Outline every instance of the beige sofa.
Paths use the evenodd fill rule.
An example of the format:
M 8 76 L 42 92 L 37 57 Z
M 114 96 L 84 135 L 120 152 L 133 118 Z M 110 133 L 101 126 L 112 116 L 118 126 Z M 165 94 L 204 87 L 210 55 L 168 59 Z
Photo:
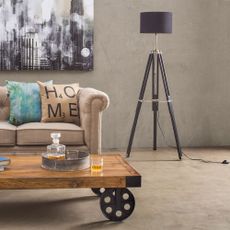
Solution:
M 51 143 L 50 133 L 55 132 L 61 132 L 61 137 L 60 142 L 66 145 L 70 149 L 88 149 L 92 153 L 101 153 L 101 127 L 102 113 L 109 105 L 109 97 L 104 93 L 92 88 L 81 88 L 78 94 L 80 117 L 80 124 L 53 122 L 48 123 L 36 122 L 26 123 L 19 126 L 15 126 L 8 123 L 8 119 L 10 110 L 10 104 L 8 94 L 6 87 L 2 86 L 0 89 L 0 153 L 29 152 L 40 152 L 46 150 L 46 146 Z

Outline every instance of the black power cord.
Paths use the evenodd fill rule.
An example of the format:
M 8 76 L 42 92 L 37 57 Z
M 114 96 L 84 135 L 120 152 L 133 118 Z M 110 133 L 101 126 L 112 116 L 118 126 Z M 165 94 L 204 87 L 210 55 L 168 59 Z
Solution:
M 214 161 L 206 160 L 199 158 L 193 158 L 189 156 L 183 152 L 182 151 L 182 155 L 183 155 L 187 158 L 191 160 L 200 161 L 204 163 L 213 163 L 224 164 L 228 164 L 230 163 L 226 160 L 222 161 L 223 162 L 218 161 Z
M 183 155 L 190 160 L 199 161 L 205 163 L 211 163 L 224 164 L 228 164 L 230 163 L 226 160 L 221 161 L 223 162 L 217 161 L 215 161 L 205 160 L 201 158 L 193 158 L 189 156 L 182 151 L 182 155 Z M 157 123 L 161 133 L 164 141 L 168 148 L 169 147 L 173 147 L 169 145 L 166 138 L 160 123 L 159 118 L 159 112 L 158 110 L 157 117 Z

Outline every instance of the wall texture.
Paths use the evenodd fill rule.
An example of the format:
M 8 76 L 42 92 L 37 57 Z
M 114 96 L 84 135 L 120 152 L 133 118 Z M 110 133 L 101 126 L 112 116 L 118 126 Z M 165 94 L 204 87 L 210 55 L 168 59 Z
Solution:
M 133 119 L 138 96 L 148 55 L 153 46 L 153 35 L 139 34 L 139 12 L 144 11 L 173 11 L 173 34 L 167 35 L 160 35 L 159 39 L 165 62 L 171 91 L 174 101 L 174 106 L 178 128 L 183 146 L 218 146 L 230 144 L 230 124 L 229 120 L 230 114 L 230 28 L 229 24 L 230 0 L 108 0 L 95 0 L 95 71 L 85 73 L 81 72 L 0 72 L 0 83 L 4 85 L 4 80 L 32 81 L 53 79 L 55 83 L 78 82 L 83 86 L 95 87 L 108 93 L 111 99 L 111 107 L 104 113 L 103 122 L 103 148 L 126 148 Z M 152 114 L 150 104 L 144 104 L 140 116 L 133 147 L 150 147 L 152 143 Z M 162 103 L 160 111 L 160 122 L 169 145 L 174 145 L 174 140 L 166 105 Z M 165 144 L 159 132 L 159 146 Z M 146 99 L 151 93 L 149 86 L 146 93 Z M 163 90 L 161 95 L 163 99 Z

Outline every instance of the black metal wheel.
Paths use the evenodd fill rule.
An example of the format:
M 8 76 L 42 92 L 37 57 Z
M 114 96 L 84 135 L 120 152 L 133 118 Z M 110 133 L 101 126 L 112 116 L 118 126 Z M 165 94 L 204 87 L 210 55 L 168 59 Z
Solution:
M 96 195 L 100 197 L 104 192 L 105 190 L 105 188 L 91 188 L 92 192 L 96 194 Z
M 134 209 L 135 205 L 135 200 L 133 194 L 126 188 L 121 188 L 119 189 L 105 189 L 105 192 L 101 195 L 100 200 L 100 204 L 101 210 L 105 217 L 113 221 L 121 221 L 129 217 L 132 213 Z

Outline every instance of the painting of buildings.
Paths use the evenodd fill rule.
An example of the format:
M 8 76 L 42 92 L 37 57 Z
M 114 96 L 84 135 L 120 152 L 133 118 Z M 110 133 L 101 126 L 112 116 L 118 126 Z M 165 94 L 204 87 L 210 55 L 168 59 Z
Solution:
M 93 10 L 94 0 L 0 0 L 0 71 L 13 70 L 93 70 L 93 24 L 94 14 Z

